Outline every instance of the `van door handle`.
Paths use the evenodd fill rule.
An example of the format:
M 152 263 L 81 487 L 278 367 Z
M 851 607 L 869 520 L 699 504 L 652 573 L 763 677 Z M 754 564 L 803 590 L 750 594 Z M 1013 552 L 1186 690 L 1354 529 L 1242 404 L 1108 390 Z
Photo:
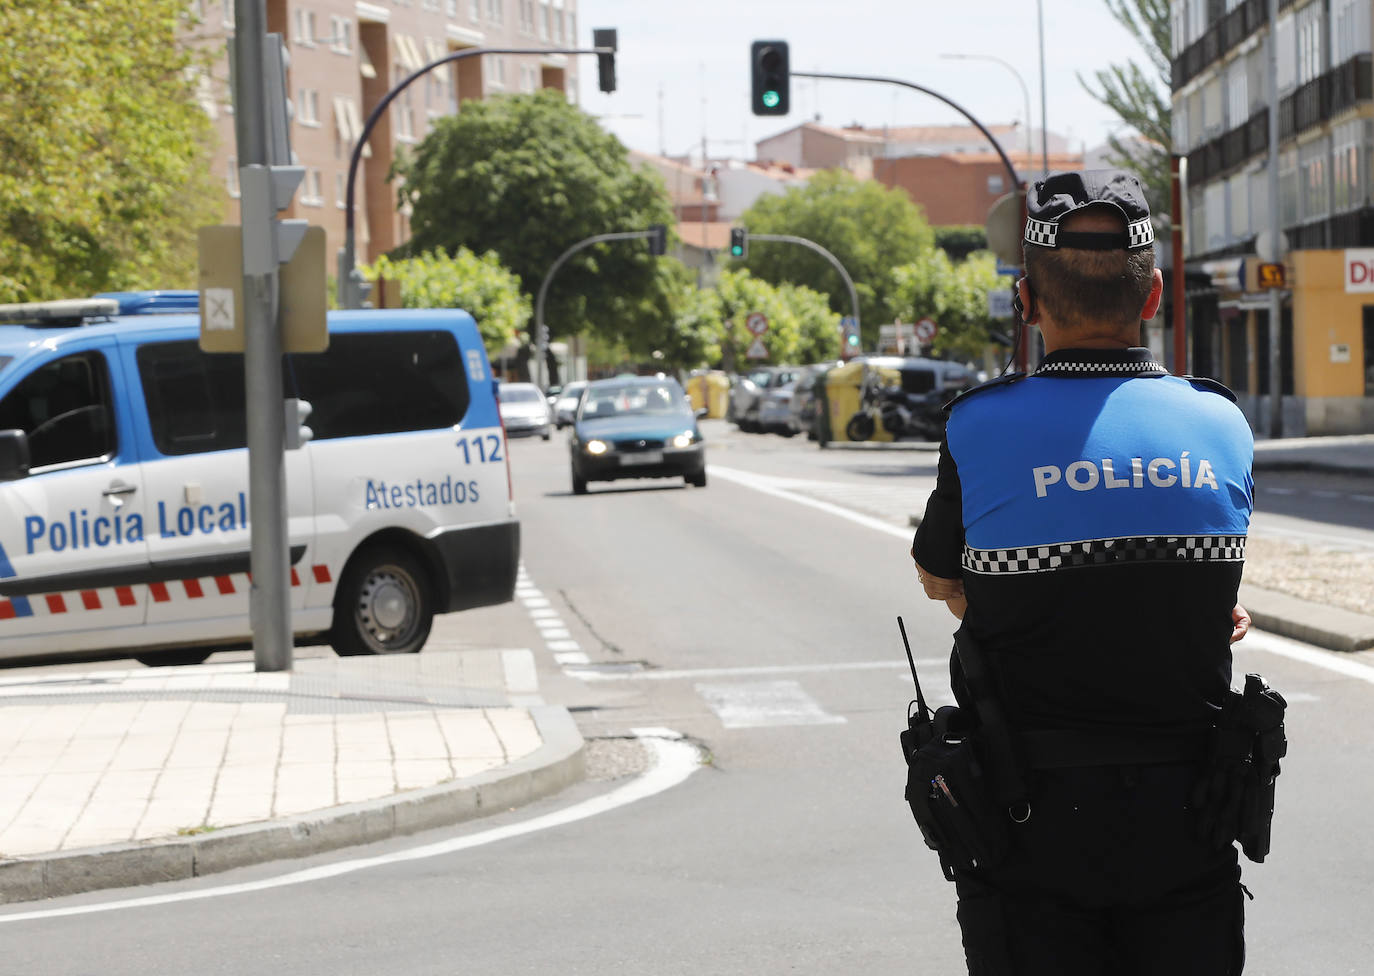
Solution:
M 124 496 L 134 493 L 137 489 L 137 485 L 131 485 L 120 482 L 117 482 L 104 489 L 102 493 L 105 497 L 110 498 L 113 507 L 117 509 L 123 506 L 125 500 Z

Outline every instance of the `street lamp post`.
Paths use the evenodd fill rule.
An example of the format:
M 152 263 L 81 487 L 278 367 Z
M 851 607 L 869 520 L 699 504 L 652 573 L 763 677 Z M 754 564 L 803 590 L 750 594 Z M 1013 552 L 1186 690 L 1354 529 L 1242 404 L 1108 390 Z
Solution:
M 1033 124 L 1031 116 L 1031 105 L 1028 87 L 1019 71 L 1010 63 L 1000 58 L 991 55 L 952 53 L 940 54 L 941 59 L 964 60 L 976 60 L 989 61 L 1003 66 L 1015 76 L 1022 90 L 1024 102 L 1026 156 L 1025 163 L 1026 169 L 1030 168 L 1033 151 L 1032 132 Z

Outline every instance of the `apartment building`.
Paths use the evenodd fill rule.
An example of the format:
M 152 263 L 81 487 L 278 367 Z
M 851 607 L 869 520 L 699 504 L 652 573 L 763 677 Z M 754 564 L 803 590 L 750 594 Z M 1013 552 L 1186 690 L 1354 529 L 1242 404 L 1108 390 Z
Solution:
M 268 30 L 286 38 L 289 54 L 288 91 L 293 104 L 292 147 L 307 172 L 288 215 L 325 227 L 330 274 L 344 237 L 346 189 L 350 156 L 368 117 L 392 87 L 418 69 L 454 51 L 479 48 L 551 48 L 576 46 L 579 28 L 574 0 L 266 0 Z M 359 262 L 371 261 L 409 237 L 408 212 L 397 209 L 395 188 L 386 178 L 397 155 L 416 145 L 440 117 L 458 112 L 465 101 L 554 87 L 576 100 L 577 59 L 562 55 L 482 54 L 437 68 L 399 95 L 372 130 L 355 181 L 355 239 Z M 239 222 L 237 163 L 226 44 L 234 29 L 233 0 L 195 0 L 191 6 L 201 22 L 192 37 L 220 53 L 201 87 L 202 104 L 216 124 L 217 139 L 212 165 L 223 178 L 226 223 Z
M 1255 269 L 1261 257 L 1278 256 L 1286 266 L 1288 283 L 1279 324 L 1284 433 L 1291 436 L 1374 431 L 1374 276 L 1374 191 L 1370 171 L 1374 140 L 1372 0 L 1279 0 L 1277 21 L 1269 23 L 1266 0 L 1171 0 L 1173 151 L 1187 158 L 1184 222 L 1192 371 L 1218 377 L 1236 391 L 1253 424 L 1269 414 L 1269 298 L 1257 286 Z M 1281 241 L 1270 242 L 1268 106 L 1273 102 L 1279 108 L 1278 182 Z M 1277 53 L 1277 83 L 1270 83 L 1269 51 Z

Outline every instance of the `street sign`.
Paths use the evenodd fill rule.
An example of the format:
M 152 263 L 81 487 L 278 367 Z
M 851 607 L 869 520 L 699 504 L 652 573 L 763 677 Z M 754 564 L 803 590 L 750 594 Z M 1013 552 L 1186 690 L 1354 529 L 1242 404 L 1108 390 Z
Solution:
M 1007 319 L 1011 318 L 1013 310 L 1012 295 L 1010 289 L 1006 288 L 990 289 L 987 293 L 989 316 L 994 319 Z
M 1023 208 L 1024 192 L 1018 190 L 1004 195 L 994 202 L 989 211 L 985 226 L 988 246 L 1000 262 L 1019 267 L 1023 261 L 1022 241 L 1024 226 Z
M 768 359 L 768 351 L 761 338 L 755 338 L 749 347 L 746 353 L 746 357 L 750 359 Z
M 914 326 L 914 336 L 916 340 L 922 344 L 927 345 L 933 341 L 938 331 L 938 326 L 936 322 L 927 317 L 917 321 Z
M 1258 283 L 1261 288 L 1284 288 L 1286 284 L 1285 268 L 1283 264 L 1277 263 L 1260 263 L 1257 270 L 1258 274 Z
M 242 353 L 244 349 L 244 324 L 242 234 L 239 224 L 201 227 L 198 234 L 201 325 L 200 347 L 206 352 Z M 322 227 L 312 226 L 307 229 L 290 261 L 280 265 L 279 300 L 284 352 L 322 352 L 328 347 L 327 314 L 327 284 L 325 274 L 325 233 Z
M 760 336 L 768 330 L 768 320 L 766 316 L 761 313 L 751 313 L 746 320 L 746 329 L 752 334 L 756 336 Z

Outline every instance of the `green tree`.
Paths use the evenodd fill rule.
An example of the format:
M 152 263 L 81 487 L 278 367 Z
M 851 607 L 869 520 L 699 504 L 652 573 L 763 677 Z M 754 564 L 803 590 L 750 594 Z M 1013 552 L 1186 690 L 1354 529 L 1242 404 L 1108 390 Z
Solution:
M 807 363 L 836 358 L 839 351 L 839 314 L 830 311 L 825 296 L 807 287 L 786 283 L 776 285 L 753 276 L 746 270 L 722 271 L 718 284 L 721 317 L 723 324 L 720 363 L 729 370 L 744 366 L 746 353 L 755 338 L 745 327 L 748 315 L 758 312 L 768 317 L 768 330 L 761 336 L 770 364 Z
M 479 256 L 464 247 L 451 257 L 439 252 L 426 252 L 414 258 L 397 260 L 384 255 L 373 264 L 362 269 L 365 276 L 372 281 L 382 278 L 400 284 L 403 306 L 407 308 L 462 308 L 475 317 L 489 355 L 493 358 L 527 326 L 532 315 L 530 300 L 521 290 L 518 278 L 503 266 L 494 251 Z
M 935 249 L 908 263 L 894 268 L 892 272 L 893 308 L 898 318 L 909 323 L 929 316 L 939 327 L 933 347 L 933 353 L 967 361 L 979 357 L 989 342 L 989 332 L 994 326 L 988 312 L 987 291 L 1006 286 L 1007 281 L 996 273 L 996 261 L 990 253 L 980 252 L 961 262 L 953 262 L 943 250 Z
M 520 280 L 525 293 L 534 297 L 551 265 L 570 246 L 593 235 L 672 223 L 672 209 L 660 177 L 646 167 L 632 168 L 625 147 L 557 91 L 465 103 L 462 113 L 439 121 L 414 154 L 395 168 L 405 178 L 398 195 L 412 206 L 412 238 L 398 253 L 402 256 L 437 249 L 451 253 L 464 246 L 480 252 L 495 251 Z M 666 312 L 668 277 L 660 273 L 643 240 L 601 243 L 578 253 L 561 267 L 549 290 L 543 317 L 553 336 L 592 330 L 612 340 L 652 330 Z
M 218 208 L 209 165 L 210 121 L 196 100 L 197 81 L 205 60 L 183 39 L 190 27 L 186 0 L 6 0 L 0 4 L 0 62 L 8 66 L 0 94 L 0 301 L 39 300 L 130 288 L 192 286 L 195 282 L 197 226 L 215 220 Z
M 936 246 L 945 251 L 953 261 L 963 260 L 975 251 L 984 250 L 988 248 L 986 229 L 981 225 L 947 225 L 934 228 Z
M 831 170 L 816 174 L 805 187 L 791 188 L 785 194 L 761 196 L 738 221 L 752 233 L 794 235 L 812 240 L 832 253 L 852 277 L 859 300 L 862 330 L 869 346 L 876 339 L 878 325 L 889 320 L 890 270 L 895 266 L 915 259 L 934 246 L 934 233 L 918 208 L 901 189 L 889 189 L 874 181 L 860 181 L 845 170 Z M 841 276 L 825 258 L 798 245 L 751 241 L 746 267 L 757 277 L 775 283 L 787 281 L 807 286 L 828 296 L 831 309 L 850 315 L 850 297 Z
M 1138 172 L 1146 187 L 1151 212 L 1157 215 L 1168 214 L 1170 204 L 1171 104 L 1169 98 L 1171 85 L 1169 0 L 1104 0 L 1110 12 L 1137 40 L 1149 59 L 1149 67 L 1130 61 L 1094 72 L 1096 87 L 1079 75 L 1079 81 L 1092 96 L 1116 114 L 1137 139 L 1126 139 L 1114 134 L 1108 137 L 1110 163 Z
M 785 283 L 777 288 L 782 301 L 789 306 L 798 319 L 799 333 L 798 343 L 791 361 L 799 363 L 816 363 L 838 359 L 841 350 L 840 315 L 829 308 L 828 297 L 803 285 Z

